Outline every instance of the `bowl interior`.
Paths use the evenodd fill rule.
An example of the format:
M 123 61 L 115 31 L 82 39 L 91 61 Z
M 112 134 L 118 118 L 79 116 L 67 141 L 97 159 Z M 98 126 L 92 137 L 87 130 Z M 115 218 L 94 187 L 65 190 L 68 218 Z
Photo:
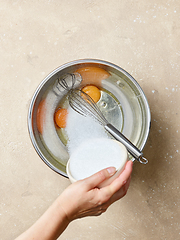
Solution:
M 109 73 L 109 77 L 101 81 L 102 95 L 102 100 L 98 103 L 101 110 L 108 119 L 108 121 L 114 125 L 132 142 L 142 151 L 148 137 L 150 125 L 150 112 L 147 100 L 141 88 L 131 75 L 130 75 L 124 70 L 113 64 L 99 60 L 89 60 L 80 60 L 68 63 L 56 69 L 52 72 L 40 83 L 33 96 L 30 104 L 28 116 L 28 126 L 31 140 L 35 149 L 41 158 L 50 168 L 64 176 L 67 177 L 66 166 L 69 156 L 68 150 L 66 145 L 68 136 L 66 136 L 66 129 L 58 130 L 58 132 L 54 122 L 54 113 L 60 101 L 61 102 L 65 95 L 58 96 L 53 90 L 58 78 L 68 73 L 73 73 L 79 69 L 93 67 L 103 69 Z M 45 133 L 39 133 L 37 118 L 40 103 L 45 100 L 47 105 L 46 106 L 47 125 Z M 115 109 L 109 115 L 107 110 L 109 110 Z M 108 104 L 108 108 L 103 106 L 104 102 Z M 112 105 L 116 103 L 117 107 L 113 109 Z

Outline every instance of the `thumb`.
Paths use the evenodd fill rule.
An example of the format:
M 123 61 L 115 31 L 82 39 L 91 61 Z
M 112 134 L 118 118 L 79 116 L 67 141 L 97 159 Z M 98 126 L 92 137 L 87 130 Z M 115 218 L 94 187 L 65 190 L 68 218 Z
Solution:
M 113 175 L 115 174 L 116 170 L 116 168 L 114 167 L 109 167 L 107 168 L 102 170 L 85 179 L 84 180 L 86 184 L 87 190 L 88 190 L 92 189 L 96 187 L 101 183 L 112 176 Z

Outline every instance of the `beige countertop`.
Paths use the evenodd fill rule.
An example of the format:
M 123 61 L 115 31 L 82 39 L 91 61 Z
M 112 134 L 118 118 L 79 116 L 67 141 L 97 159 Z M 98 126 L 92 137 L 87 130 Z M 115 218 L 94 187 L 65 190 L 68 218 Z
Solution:
M 158 240 L 180 239 L 180 180 L 179 176 L 180 164 L 180 26 L 180 2 L 176 0 L 141 0 L 137 1 L 99 0 L 63 0 L 15 1 L 1 0 L 0 5 L 0 137 L 1 141 L 0 156 L 0 172 L 1 176 L 0 193 L 0 239 L 6 240 L 13 239 L 30 226 L 47 208 L 66 187 L 70 184 L 69 180 L 55 173 L 43 163 L 35 151 L 30 140 L 27 127 L 27 111 L 32 96 L 36 88 L 46 75 L 59 66 L 67 62 L 78 59 L 89 58 L 101 59 L 114 63 L 127 71 L 137 80 L 147 97 L 151 109 L 152 119 L 150 134 L 144 152 L 149 160 L 148 165 L 142 165 L 136 162 L 134 166 L 130 188 L 127 195 L 122 199 L 114 204 L 101 217 L 90 217 L 72 222 L 59 239 L 77 240 L 96 239 Z

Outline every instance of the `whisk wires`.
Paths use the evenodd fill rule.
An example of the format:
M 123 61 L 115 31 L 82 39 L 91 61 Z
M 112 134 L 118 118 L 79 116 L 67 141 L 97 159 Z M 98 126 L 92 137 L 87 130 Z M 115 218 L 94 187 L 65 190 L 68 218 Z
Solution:
M 100 124 L 104 126 L 108 124 L 108 122 L 102 113 L 97 106 L 93 99 L 87 94 L 83 91 L 79 89 L 73 89 L 69 91 L 68 96 L 70 106 L 77 112 L 84 116 L 89 116 L 100 123 Z
M 60 77 L 58 77 L 53 87 L 53 91 L 54 91 L 56 95 L 61 95 L 65 91 L 67 92 L 74 88 L 75 88 L 80 85 L 80 84 L 82 80 L 82 78 L 80 74 L 78 73 L 68 73 Z
M 62 87 L 63 88 L 68 91 L 69 90 L 74 87 L 74 85 L 76 81 L 76 79 L 75 74 L 71 73 L 69 73 L 65 75 L 61 78 L 58 78 L 58 85 Z M 70 80 L 70 85 L 69 82 L 69 78 Z

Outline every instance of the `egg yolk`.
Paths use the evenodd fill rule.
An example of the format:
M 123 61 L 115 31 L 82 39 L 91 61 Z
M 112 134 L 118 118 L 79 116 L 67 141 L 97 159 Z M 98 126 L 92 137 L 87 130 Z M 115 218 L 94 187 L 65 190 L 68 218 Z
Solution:
M 68 113 L 67 109 L 61 108 L 59 108 L 55 113 L 54 118 L 56 125 L 60 128 L 65 128 L 66 126 L 67 117 Z
M 82 91 L 83 91 L 91 97 L 94 101 L 96 103 L 98 102 L 101 96 L 101 92 L 100 91 L 96 86 L 92 85 L 88 85 L 84 87 L 83 86 Z
M 37 111 L 36 121 L 37 125 L 38 132 L 39 131 L 42 135 L 43 131 L 43 126 L 45 114 L 46 109 L 45 104 L 45 100 L 46 99 L 42 100 L 39 104 Z
M 82 85 L 85 85 L 90 84 L 95 85 L 100 87 L 101 85 L 101 81 L 109 77 L 110 75 L 107 71 L 101 68 L 97 67 L 93 67 L 89 66 L 91 67 L 82 67 L 76 70 L 76 72 L 77 72 L 81 75 L 83 80 L 82 81 Z

